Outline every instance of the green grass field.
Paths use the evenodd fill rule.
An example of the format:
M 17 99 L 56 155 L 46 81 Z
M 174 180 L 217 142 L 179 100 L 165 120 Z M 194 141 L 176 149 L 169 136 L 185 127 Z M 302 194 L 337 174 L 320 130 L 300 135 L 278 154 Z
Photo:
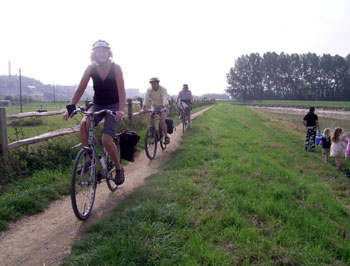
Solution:
M 245 107 L 226 104 L 220 104 L 192 122 L 192 130 L 186 132 L 180 146 L 158 174 L 150 176 L 144 185 L 138 188 L 116 208 L 114 214 L 88 229 L 85 236 L 74 244 L 72 253 L 62 265 L 350 265 L 350 230 L 349 225 L 350 183 L 343 173 L 335 171 L 334 161 L 327 165 L 323 163 L 320 148 L 314 153 L 303 151 L 304 137 L 303 130 L 280 119 L 275 115 L 262 113 Z M 343 161 L 343 168 L 349 168 Z
M 317 108 L 333 109 L 337 109 L 350 110 L 350 102 L 348 101 L 305 101 L 283 100 L 247 100 L 245 101 L 230 101 L 230 103 L 237 105 L 251 105 L 272 106 L 292 107 L 307 108 L 313 106 Z
M 38 110 L 42 110 L 53 111 L 58 110 L 66 108 L 65 107 L 69 102 L 63 103 L 65 102 L 59 102 L 55 103 L 51 102 L 35 102 L 31 103 L 27 103 L 22 105 L 22 111 L 25 112 L 35 112 Z M 6 115 L 12 115 L 20 113 L 20 106 L 18 105 L 12 105 L 14 106 L 10 106 L 6 107 Z M 83 105 L 82 101 L 80 105 Z

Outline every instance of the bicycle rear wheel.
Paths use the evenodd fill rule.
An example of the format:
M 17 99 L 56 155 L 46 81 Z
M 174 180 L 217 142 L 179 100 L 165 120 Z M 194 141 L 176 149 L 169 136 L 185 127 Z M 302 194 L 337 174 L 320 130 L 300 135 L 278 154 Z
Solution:
M 182 121 L 183 129 L 183 134 L 185 132 L 186 126 L 186 119 L 185 112 L 183 109 L 181 117 Z
M 159 138 L 158 140 L 160 144 L 161 149 L 164 150 L 166 147 L 165 138 L 164 140 L 163 133 L 160 127 L 159 128 Z
M 95 197 L 97 185 L 96 176 L 96 170 L 95 163 L 94 159 L 90 160 L 90 165 L 87 161 L 88 150 L 82 149 L 77 155 L 74 163 L 72 176 L 71 181 L 71 198 L 72 206 L 75 216 L 80 220 L 86 220 L 89 216 L 92 210 L 93 205 Z
M 151 127 L 147 129 L 145 136 L 145 149 L 147 157 L 151 160 L 155 157 L 157 149 L 157 141 L 158 141 L 157 137 L 157 133 L 155 132 L 155 128 Z

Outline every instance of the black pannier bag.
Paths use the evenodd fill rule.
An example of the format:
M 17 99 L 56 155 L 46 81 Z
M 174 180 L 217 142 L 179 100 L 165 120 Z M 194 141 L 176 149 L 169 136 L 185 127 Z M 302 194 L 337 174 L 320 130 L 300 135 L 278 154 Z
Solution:
M 167 126 L 167 132 L 168 134 L 172 134 L 173 132 L 174 127 L 173 122 L 173 120 L 172 119 L 168 119 L 168 117 L 165 121 Z
M 137 144 L 140 138 L 135 131 L 131 130 L 125 130 L 120 136 L 120 157 L 128 161 L 134 162 L 135 160 L 135 154 L 137 150 Z

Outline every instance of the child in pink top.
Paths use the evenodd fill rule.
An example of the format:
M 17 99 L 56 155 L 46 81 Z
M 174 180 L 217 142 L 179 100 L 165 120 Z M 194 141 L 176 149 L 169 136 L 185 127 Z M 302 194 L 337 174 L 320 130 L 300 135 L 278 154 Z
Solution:
M 349 134 L 347 134 L 347 145 L 345 151 L 345 160 L 346 162 L 349 156 L 350 158 L 350 143 L 349 139 L 350 141 L 349 136 Z

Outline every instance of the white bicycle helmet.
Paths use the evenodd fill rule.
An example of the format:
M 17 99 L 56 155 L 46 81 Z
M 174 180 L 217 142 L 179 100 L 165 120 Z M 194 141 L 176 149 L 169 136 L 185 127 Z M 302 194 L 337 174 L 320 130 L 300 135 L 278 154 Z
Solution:
M 154 82 L 160 82 L 159 78 L 155 77 L 152 77 L 149 82 L 151 83 Z
M 109 43 L 103 40 L 99 40 L 95 42 L 92 46 L 92 48 L 93 50 L 97 48 L 102 47 L 110 49 L 110 47 Z

